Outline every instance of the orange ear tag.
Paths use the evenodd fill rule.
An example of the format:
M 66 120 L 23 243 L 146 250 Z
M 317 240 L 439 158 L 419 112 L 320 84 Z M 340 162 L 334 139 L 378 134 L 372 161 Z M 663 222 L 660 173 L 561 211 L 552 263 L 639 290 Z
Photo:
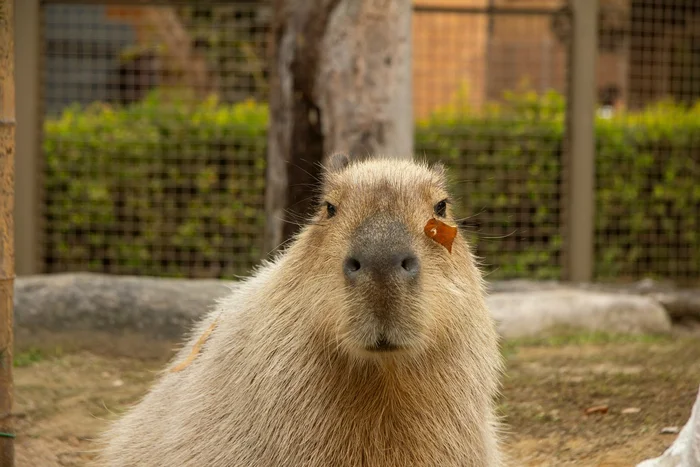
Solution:
M 424 228 L 424 233 L 430 238 L 443 246 L 451 253 L 452 245 L 457 233 L 457 228 L 448 225 L 432 217 L 426 224 Z

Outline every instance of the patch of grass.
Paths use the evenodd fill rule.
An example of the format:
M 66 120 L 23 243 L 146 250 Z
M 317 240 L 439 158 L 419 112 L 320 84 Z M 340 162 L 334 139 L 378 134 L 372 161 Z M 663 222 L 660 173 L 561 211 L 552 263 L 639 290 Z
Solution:
M 517 353 L 517 345 L 514 341 L 510 340 L 501 340 L 500 345 L 500 349 L 502 357 L 506 360 L 513 356 Z
M 63 353 L 61 348 L 56 348 L 49 351 L 35 347 L 31 347 L 26 350 L 16 353 L 13 357 L 13 366 L 17 368 L 26 367 L 45 360 L 49 358 L 59 356 Z
M 636 334 L 610 333 L 602 331 L 576 331 L 562 329 L 564 330 L 554 331 L 546 336 L 506 340 L 502 342 L 502 352 L 505 356 L 509 356 L 516 352 L 518 347 L 557 347 L 583 345 L 620 344 L 629 343 L 653 343 L 670 342 L 671 336 L 656 334 Z
M 26 367 L 43 360 L 46 358 L 44 352 L 37 348 L 31 348 L 27 350 L 14 355 L 13 362 L 13 367 Z

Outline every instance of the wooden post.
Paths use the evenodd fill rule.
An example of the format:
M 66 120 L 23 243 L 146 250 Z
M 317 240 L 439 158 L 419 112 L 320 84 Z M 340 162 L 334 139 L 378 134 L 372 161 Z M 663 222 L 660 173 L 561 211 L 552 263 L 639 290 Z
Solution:
M 0 0 L 0 467 L 14 467 L 14 435 L 12 415 L 13 387 L 12 373 L 14 264 L 14 229 L 13 222 L 14 192 L 15 106 L 14 73 L 13 0 Z
M 39 36 L 40 0 L 15 0 L 15 71 L 16 95 L 22 96 L 22 105 L 16 109 L 16 118 L 17 122 L 15 155 L 15 234 L 15 269 L 18 276 L 37 274 L 41 272 L 39 259 L 41 254 L 40 229 L 40 199 L 42 191 L 41 176 L 41 165 L 39 83 Z
M 568 280 L 575 282 L 586 282 L 591 280 L 593 276 L 594 242 L 594 212 L 595 194 L 594 190 L 595 162 L 595 137 L 594 124 L 596 105 L 596 70 L 597 52 L 598 0 L 570 0 L 572 11 L 572 33 L 569 58 L 570 70 L 568 114 L 567 183 L 566 231 L 567 235 L 565 272 Z

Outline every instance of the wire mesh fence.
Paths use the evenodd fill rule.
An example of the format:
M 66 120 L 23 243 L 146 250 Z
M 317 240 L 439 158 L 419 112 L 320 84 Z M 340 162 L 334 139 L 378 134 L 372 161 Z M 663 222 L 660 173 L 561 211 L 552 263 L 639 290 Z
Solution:
M 46 272 L 81 271 L 197 277 L 229 277 L 244 273 L 261 257 L 264 185 L 266 110 L 266 35 L 270 11 L 265 3 L 224 2 L 201 5 L 172 2 L 153 6 L 49 4 L 43 7 L 43 85 L 44 105 L 43 154 L 45 162 L 44 259 Z
M 626 280 L 644 277 L 666 278 L 697 285 L 700 281 L 700 110 L 697 105 L 700 94 L 700 3 L 692 1 L 646 0 L 602 2 L 599 16 L 599 53 L 598 80 L 601 106 L 597 121 L 596 188 L 595 273 L 600 280 Z
M 79 4 L 53 1 L 42 3 L 42 155 L 44 160 L 41 247 L 44 272 L 81 271 L 197 277 L 230 277 L 245 273 L 262 258 L 263 206 L 268 94 L 267 48 L 272 12 L 269 2 L 203 2 L 169 1 Z M 451 170 L 464 232 L 473 242 L 490 278 L 564 278 L 562 255 L 567 243 L 564 214 L 567 175 L 564 161 L 568 91 L 573 78 L 568 71 L 571 15 L 565 0 L 415 1 L 413 21 L 413 85 L 417 156 L 445 162 Z M 700 94 L 700 7 L 690 0 L 600 0 L 597 83 L 599 112 L 596 118 L 595 279 L 624 280 L 652 276 L 697 283 L 700 276 L 700 106 L 693 107 Z
M 417 7 L 414 18 L 414 53 L 416 110 L 418 121 L 416 132 L 418 153 L 432 160 L 442 160 L 450 167 L 464 231 L 471 239 L 491 278 L 531 277 L 552 279 L 561 277 L 561 252 L 563 244 L 561 206 L 564 196 L 561 183 L 567 76 L 567 50 L 565 41 L 557 37 L 556 28 L 562 12 L 558 5 L 514 9 L 496 4 L 494 8 L 487 8 L 484 1 L 481 6 L 445 7 L 426 4 Z

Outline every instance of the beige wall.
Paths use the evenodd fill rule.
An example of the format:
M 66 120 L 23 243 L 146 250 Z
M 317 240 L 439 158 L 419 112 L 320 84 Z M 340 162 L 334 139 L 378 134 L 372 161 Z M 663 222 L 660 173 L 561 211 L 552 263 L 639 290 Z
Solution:
M 466 85 L 469 91 L 468 98 L 469 104 L 477 107 L 481 105 L 485 96 L 484 78 L 487 23 L 487 15 L 440 13 L 418 13 L 413 14 L 413 55 L 414 111 L 417 118 L 425 117 L 435 109 L 449 104 L 461 87 Z M 486 6 L 486 0 L 416 0 L 413 5 L 432 5 L 481 7 Z
M 563 93 L 566 82 L 566 50 L 551 33 L 548 16 L 512 15 L 496 15 L 492 16 L 493 30 L 490 41 L 488 37 L 489 17 L 485 14 L 466 13 L 462 14 L 415 12 L 413 20 L 414 109 L 416 117 L 421 118 L 452 101 L 462 85 L 468 86 L 468 104 L 478 109 L 489 99 L 499 99 L 505 89 L 513 89 L 525 81 L 535 90 L 555 89 Z M 502 7 L 555 7 L 562 4 L 562 0 L 495 0 L 495 5 Z M 473 7 L 488 7 L 488 0 L 414 0 L 414 5 L 431 5 Z
M 501 99 L 504 91 L 514 89 L 526 83 L 530 89 L 542 92 L 552 89 L 565 94 L 567 83 L 567 49 L 552 32 L 549 15 L 492 15 L 492 34 L 488 37 L 489 17 L 484 14 L 442 14 L 417 12 L 414 16 L 414 105 L 417 118 L 424 117 L 437 108 L 446 104 L 452 99 L 462 83 L 467 82 L 469 86 L 469 102 L 478 109 L 485 101 Z M 629 59 L 627 49 L 614 52 L 599 52 L 597 82 L 599 89 L 613 85 L 621 91 L 619 104 L 623 106 L 627 98 L 627 88 Z M 556 8 L 563 5 L 566 0 L 494 0 L 494 5 L 503 8 Z M 487 7 L 488 0 L 414 0 L 414 5 L 434 5 L 476 7 Z M 628 0 L 600 0 L 601 4 L 624 9 L 628 7 Z
M 528 87 L 540 92 L 544 92 L 551 89 L 564 93 L 566 82 L 566 50 L 552 32 L 549 15 L 499 15 L 494 20 L 488 78 L 489 85 L 488 94 L 489 99 L 499 99 L 505 90 L 517 88 L 526 83 Z

